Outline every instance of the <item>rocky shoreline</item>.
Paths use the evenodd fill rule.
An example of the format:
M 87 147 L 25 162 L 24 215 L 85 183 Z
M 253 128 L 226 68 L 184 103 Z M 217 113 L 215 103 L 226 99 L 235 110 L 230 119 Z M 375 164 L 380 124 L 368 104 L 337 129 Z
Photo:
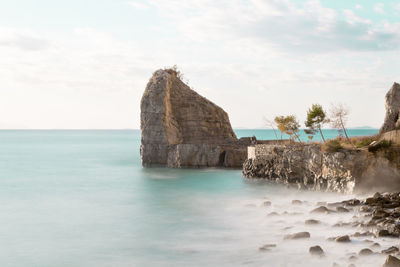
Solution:
M 323 221 L 315 219 L 315 217 L 324 215 L 328 218 L 333 215 L 344 214 L 351 220 L 345 221 L 341 221 L 334 224 L 330 227 L 337 229 L 346 229 L 342 235 L 325 237 L 330 242 L 335 242 L 339 247 L 341 243 L 352 244 L 364 244 L 363 248 L 358 251 L 354 251 L 347 253 L 344 257 L 351 266 L 356 266 L 358 260 L 374 255 L 385 257 L 385 261 L 382 266 L 400 266 L 399 238 L 400 236 L 400 192 L 394 193 L 375 193 L 373 196 L 363 199 L 354 198 L 334 203 L 319 202 L 312 205 L 301 200 L 293 200 L 292 205 L 299 206 L 308 204 L 310 218 L 304 221 L 304 224 L 312 228 L 323 223 Z M 313 237 L 313 231 L 292 232 L 281 235 L 283 240 L 307 240 Z M 306 249 L 313 256 L 324 257 L 329 251 L 318 243 Z M 259 247 L 259 252 L 272 252 L 277 248 L 277 244 L 269 243 Z M 267 216 L 272 217 L 287 215 L 294 216 L 303 214 L 302 213 L 274 212 L 269 212 Z M 264 201 L 263 206 L 268 208 L 272 205 L 271 201 Z M 388 246 L 383 245 L 383 243 L 388 241 L 392 244 Z M 348 234 L 348 229 L 352 229 L 353 234 Z M 341 266 L 334 261 L 332 266 Z M 291 229 L 291 227 L 287 227 L 283 229 Z
M 257 145 L 253 146 L 253 156 L 248 158 L 244 163 L 242 173 L 245 178 L 264 179 L 297 187 L 303 189 L 348 193 L 359 192 L 370 192 L 371 190 L 388 191 L 400 190 L 400 177 L 398 157 L 391 158 L 383 153 L 399 153 L 400 149 L 394 146 L 384 151 L 378 150 L 373 153 L 365 149 L 341 149 L 336 152 L 331 152 L 323 151 L 320 144 L 291 144 L 289 145 Z

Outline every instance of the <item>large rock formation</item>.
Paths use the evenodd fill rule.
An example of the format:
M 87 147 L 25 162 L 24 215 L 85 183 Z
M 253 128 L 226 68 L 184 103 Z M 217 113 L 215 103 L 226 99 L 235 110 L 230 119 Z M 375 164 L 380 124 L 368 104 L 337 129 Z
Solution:
M 400 121 L 399 117 L 400 111 L 400 85 L 395 82 L 386 96 L 386 117 L 380 132 L 379 140 L 370 145 L 368 149 L 342 149 L 336 152 L 323 152 L 320 145 L 257 145 L 249 148 L 249 156 L 243 166 L 243 173 L 246 178 L 261 178 L 281 182 L 287 184 L 293 184 L 303 188 L 342 192 L 365 191 L 389 191 L 400 190 L 400 145 Z M 384 142 L 386 140 L 392 142 Z
M 359 150 L 343 149 L 337 152 L 323 152 L 320 145 L 257 145 L 253 147 L 256 151 L 252 153 L 252 157 L 246 160 L 243 166 L 243 173 L 246 178 L 261 178 L 278 182 L 295 185 L 301 188 L 326 191 L 331 191 L 351 193 L 357 191 L 361 192 L 372 191 L 387 191 L 400 190 L 400 173 L 398 167 L 388 155 L 383 155 L 389 151 L 387 150 L 376 151 L 375 154 L 364 150 Z M 398 153 L 398 150 L 393 149 L 389 153 Z
M 393 84 L 393 85 L 386 95 L 386 100 L 385 104 L 386 108 L 386 116 L 384 122 L 384 123 L 381 128 L 379 133 L 382 134 L 389 131 L 396 130 L 400 129 L 400 117 L 399 119 L 400 111 L 400 84 L 396 83 Z
M 225 111 L 210 101 L 196 93 L 180 80 L 179 75 L 175 70 L 169 69 L 167 70 L 159 70 L 154 73 L 147 85 L 141 101 L 141 128 L 142 132 L 141 149 L 142 165 L 147 166 L 192 167 L 209 167 L 213 166 L 234 167 L 240 167 L 247 156 L 246 147 L 248 143 L 238 141 L 229 121 L 229 117 Z

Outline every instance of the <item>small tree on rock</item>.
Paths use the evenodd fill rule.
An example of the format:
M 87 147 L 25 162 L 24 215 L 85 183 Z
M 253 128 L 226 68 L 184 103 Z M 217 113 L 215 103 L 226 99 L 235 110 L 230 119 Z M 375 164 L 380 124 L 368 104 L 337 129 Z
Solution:
M 264 118 L 265 124 L 270 127 L 271 127 L 277 140 L 279 139 L 275 128 L 276 126 L 276 125 L 275 121 L 273 121 L 265 117 Z M 282 134 L 281 137 L 280 139 L 282 139 Z
M 307 119 L 305 122 L 305 126 L 308 128 L 306 132 L 308 134 L 315 135 L 318 130 L 320 134 L 324 143 L 325 143 L 325 139 L 321 129 L 323 125 L 329 121 L 327 118 L 326 114 L 321 105 L 317 104 L 313 104 L 311 108 L 308 110 L 307 115 Z
M 345 127 L 347 122 L 349 113 L 349 109 L 344 105 L 340 103 L 341 104 L 332 105 L 334 104 L 331 105 L 330 114 L 330 123 L 332 128 L 338 129 L 339 132 L 343 132 L 348 142 L 351 143 L 350 139 L 348 135 Z
M 287 116 L 276 116 L 274 120 L 277 125 L 278 129 L 283 133 L 289 135 L 291 140 L 297 139 L 300 143 L 299 132 L 300 125 L 299 123 L 294 115 L 291 115 Z

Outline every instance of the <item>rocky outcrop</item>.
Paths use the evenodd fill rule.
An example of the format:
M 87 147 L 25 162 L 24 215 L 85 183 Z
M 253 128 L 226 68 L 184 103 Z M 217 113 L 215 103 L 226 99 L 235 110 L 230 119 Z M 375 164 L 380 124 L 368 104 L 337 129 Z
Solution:
M 239 141 L 233 131 L 227 114 L 224 110 L 194 91 L 180 80 L 179 73 L 171 69 L 159 70 L 154 73 L 147 85 L 141 101 L 141 129 L 142 133 L 141 144 L 141 156 L 143 166 L 191 167 L 212 167 L 216 166 L 227 167 L 241 167 L 247 156 L 246 146 L 251 143 L 244 141 Z
M 386 95 L 386 100 L 385 104 L 386 108 L 386 116 L 384 122 L 384 123 L 381 128 L 379 133 L 382 134 L 386 132 L 387 132 L 400 129 L 400 117 L 399 119 L 400 111 L 400 84 L 396 83 L 393 84 L 393 85 Z
M 356 191 L 387 190 L 400 190 L 400 172 L 390 159 L 376 155 L 364 150 L 353 150 L 343 149 L 337 152 L 323 152 L 320 145 L 302 145 L 256 145 L 261 152 L 254 153 L 255 156 L 246 160 L 243 166 L 243 175 L 248 178 L 261 178 L 279 182 L 281 183 L 295 185 L 300 188 L 305 188 L 314 190 L 331 191 L 351 193 Z

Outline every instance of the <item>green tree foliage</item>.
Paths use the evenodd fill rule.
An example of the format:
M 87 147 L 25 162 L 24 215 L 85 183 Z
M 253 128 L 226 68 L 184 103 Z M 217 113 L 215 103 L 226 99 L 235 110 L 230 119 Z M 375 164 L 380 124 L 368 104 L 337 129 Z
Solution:
M 276 116 L 274 120 L 277 125 L 278 129 L 283 133 L 289 135 L 291 140 L 297 139 L 300 143 L 299 132 L 300 125 L 299 123 L 294 115 L 291 115 L 287 116 Z
M 321 105 L 317 104 L 313 104 L 311 108 L 308 110 L 307 115 L 307 120 L 305 121 L 305 125 L 308 129 L 305 132 L 310 135 L 315 135 L 318 130 L 325 144 L 325 139 L 322 132 L 321 127 L 322 129 L 323 124 L 327 123 L 328 121 L 326 114 Z

